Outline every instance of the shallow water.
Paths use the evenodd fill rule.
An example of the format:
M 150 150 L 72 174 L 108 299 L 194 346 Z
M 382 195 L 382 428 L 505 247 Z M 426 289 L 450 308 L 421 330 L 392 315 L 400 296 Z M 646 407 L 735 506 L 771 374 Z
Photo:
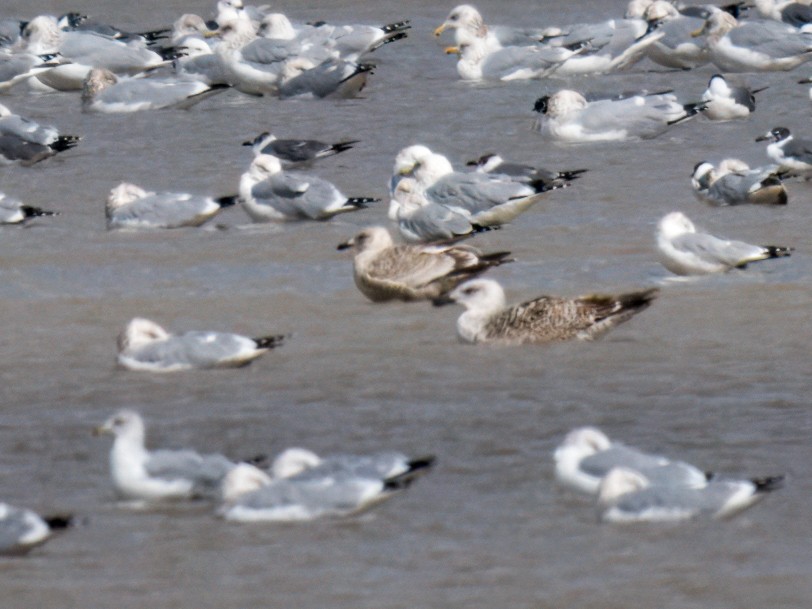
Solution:
M 327 0 L 304 7 L 290 1 L 277 7 L 296 19 L 379 23 L 411 18 L 410 38 L 376 52 L 378 67 L 362 100 L 320 101 L 259 100 L 228 92 L 192 109 L 121 116 L 83 116 L 75 94 L 30 95 L 21 87 L 0 102 L 84 139 L 78 148 L 31 168 L 0 167 L 2 190 L 62 215 L 0 230 L 0 302 L 6 319 L 0 341 L 2 500 L 47 512 L 73 511 L 85 522 L 23 559 L 0 561 L 4 608 L 329 607 L 336 609 L 457 607 L 716 608 L 807 606 L 811 594 L 808 534 L 812 416 L 809 411 L 812 184 L 791 182 L 787 208 L 710 208 L 692 198 L 689 176 L 696 161 L 735 155 L 754 165 L 768 161 L 756 136 L 779 124 L 810 136 L 808 89 L 794 82 L 810 70 L 741 76 L 754 87 L 768 85 L 751 120 L 722 124 L 693 120 L 652 141 L 594 146 L 553 146 L 531 131 L 533 101 L 566 84 L 589 91 L 673 87 L 686 99 L 700 96 L 714 68 L 666 73 L 646 62 L 630 74 L 496 86 L 472 86 L 458 82 L 453 61 L 430 34 L 452 7 L 419 2 L 342 3 Z M 544 293 L 574 294 L 662 285 L 660 297 L 650 309 L 596 343 L 496 349 L 460 345 L 453 329 L 459 310 L 419 304 L 371 305 L 353 287 L 349 258 L 334 248 L 364 225 L 385 222 L 385 205 L 323 223 L 253 228 L 240 208 L 225 210 L 213 228 L 143 233 L 105 232 L 103 206 L 108 190 L 124 179 L 151 189 L 233 194 L 252 153 L 239 143 L 266 129 L 282 136 L 362 140 L 354 149 L 313 168 L 351 196 L 383 196 L 397 150 L 419 141 L 461 162 L 495 150 L 512 159 L 589 172 L 569 189 L 555 192 L 509 227 L 475 238 L 484 250 L 512 249 L 518 261 L 492 272 L 514 301 Z M 154 446 L 188 446 L 242 457 L 301 444 L 321 453 L 397 450 L 439 456 L 437 469 L 404 494 L 355 519 L 284 526 L 238 526 L 216 520 L 207 505 L 136 511 L 116 507 L 107 472 L 108 440 L 91 438 L 89 429 L 123 406 L 144 413 Z M 591 501 L 554 484 L 551 453 L 569 428 L 597 424 L 611 436 L 712 469 L 742 476 L 788 473 L 787 488 L 731 522 L 656 526 L 598 526 Z M 115 369 L 115 335 L 135 315 L 154 319 L 172 330 L 217 329 L 250 334 L 293 333 L 287 344 L 244 369 L 158 376 Z M 793 256 L 720 277 L 674 282 L 655 259 L 653 231 L 660 217 L 677 208 L 717 235 L 796 247 Z M 478 4 L 493 22 L 567 23 L 622 15 L 625 2 L 551 2 L 542 9 L 529 1 Z M 70 7 L 133 29 L 158 28 L 184 12 L 208 13 L 214 3 L 170 1 L 158 4 L 115 2 L 76 2 Z M 52 2 L 10 0 L 1 13 L 23 17 L 63 10 Z

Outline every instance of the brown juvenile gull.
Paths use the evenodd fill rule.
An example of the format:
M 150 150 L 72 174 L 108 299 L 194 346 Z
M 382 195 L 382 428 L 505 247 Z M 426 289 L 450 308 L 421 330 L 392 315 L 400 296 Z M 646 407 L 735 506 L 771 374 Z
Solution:
M 425 299 L 436 299 L 459 284 L 480 274 L 490 268 L 510 261 L 508 252 L 498 252 L 483 254 L 474 248 L 462 245 L 396 245 L 385 227 L 368 227 L 348 241 L 338 245 L 339 250 L 355 248 L 354 269 L 354 280 L 359 290 L 374 303 L 392 300 L 411 301 Z
M 495 280 L 476 279 L 462 284 L 445 296 L 434 300 L 436 306 L 457 302 L 465 306 L 466 310 L 457 320 L 457 330 L 461 340 L 472 343 L 489 343 L 505 345 L 515 345 L 529 343 L 545 343 L 572 339 L 591 340 L 604 333 L 648 307 L 658 293 L 656 288 L 616 295 L 590 295 L 573 298 L 542 296 L 517 305 L 507 306 L 503 289 Z

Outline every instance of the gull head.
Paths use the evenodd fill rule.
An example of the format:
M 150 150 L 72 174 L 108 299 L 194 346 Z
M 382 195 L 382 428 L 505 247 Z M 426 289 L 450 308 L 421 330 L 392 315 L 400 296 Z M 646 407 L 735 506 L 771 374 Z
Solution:
M 342 250 L 354 248 L 357 254 L 365 252 L 371 252 L 375 253 L 392 247 L 394 243 L 391 236 L 386 228 L 379 226 L 373 226 L 366 228 L 349 240 L 338 245 L 337 249 Z
M 285 450 L 274 459 L 271 470 L 275 478 L 288 478 L 296 475 L 321 463 L 321 458 L 313 452 L 307 449 L 297 447 L 293 447 Z
M 272 481 L 271 477 L 258 468 L 247 463 L 239 463 L 228 472 L 224 477 L 221 483 L 221 496 L 224 503 L 229 504 L 233 503 L 239 499 L 242 495 L 255 491 L 271 483 Z
M 662 218 L 658 225 L 659 234 L 668 239 L 671 239 L 687 233 L 695 233 L 696 229 L 693 223 L 681 212 L 671 212 Z
M 650 484 L 648 479 L 640 473 L 634 470 L 623 467 L 614 467 L 605 475 L 600 484 L 598 494 L 598 503 L 603 506 L 610 505 L 618 500 L 621 496 L 644 489 Z
M 775 127 L 765 134 L 756 138 L 755 141 L 759 141 L 780 142 L 789 139 L 791 136 L 790 130 L 785 127 Z
M 730 97 L 731 93 L 731 90 L 724 76 L 720 74 L 714 74 L 710 79 L 708 83 L 708 91 L 714 96 Z
M 118 347 L 120 352 L 132 348 L 137 348 L 154 342 L 168 339 L 171 335 L 163 328 L 156 323 L 147 319 L 138 317 L 132 319 L 118 336 Z
M 119 411 L 93 430 L 94 435 L 112 435 L 116 437 L 122 437 L 131 438 L 142 443 L 145 435 L 145 426 L 142 417 L 136 412 L 132 410 L 124 409 Z
M 211 48 L 205 40 L 197 37 L 190 36 L 186 38 L 181 46 L 177 47 L 177 50 L 180 55 L 188 57 L 192 57 L 211 54 L 212 52 Z
M 574 429 L 567 434 L 561 444 L 555 449 L 555 457 L 556 461 L 561 460 L 565 455 L 577 457 L 577 461 L 608 449 L 611 447 L 611 442 L 607 435 L 595 427 L 587 426 Z
M 474 279 L 461 284 L 446 295 L 433 300 L 433 305 L 438 306 L 455 303 L 462 304 L 467 310 L 485 314 L 497 311 L 505 307 L 505 296 L 504 291 L 500 284 L 493 280 L 487 279 Z
M 282 168 L 280 160 L 275 156 L 267 154 L 260 154 L 255 157 L 250 166 L 248 172 L 256 181 L 261 181 L 270 176 L 281 172 Z
M 296 32 L 287 16 L 281 13 L 271 13 L 263 17 L 260 23 L 259 30 L 259 35 L 266 38 L 272 39 L 291 40 L 296 38 Z
M 88 73 L 83 84 L 81 97 L 83 105 L 91 103 L 97 94 L 118 82 L 117 76 L 111 71 L 104 68 L 93 68 Z
M 702 27 L 691 33 L 691 37 L 698 37 L 707 34 L 710 43 L 712 44 L 719 41 L 723 37 L 730 31 L 738 26 L 738 21 L 730 14 L 720 9 L 713 7 L 710 13 Z
M 452 10 L 444 22 L 434 30 L 434 35 L 439 37 L 446 29 L 464 30 L 482 38 L 487 35 L 487 28 L 481 15 L 476 8 L 470 5 L 459 5 Z
M 239 50 L 257 37 L 255 27 L 245 13 L 241 13 L 221 20 L 218 18 L 217 20 L 220 25 L 219 32 L 222 42 L 217 45 L 217 51 L 221 54 Z
M 680 16 L 679 12 L 675 6 L 665 0 L 655 0 L 646 7 L 641 18 L 648 22 L 661 21 L 665 21 Z
M 21 36 L 26 44 L 26 50 L 31 53 L 38 55 L 57 52 L 61 43 L 62 37 L 62 32 L 59 27 L 56 18 L 52 16 L 41 15 L 36 17 L 26 24 L 22 31 Z
M 123 182 L 112 189 L 109 194 L 107 199 L 106 208 L 108 212 L 114 210 L 146 196 L 149 194 L 148 192 L 138 186 L 131 183 Z
M 185 36 L 204 35 L 208 35 L 211 31 L 206 22 L 202 17 L 196 14 L 187 13 L 182 15 L 173 24 L 172 30 L 173 32 L 172 38 L 176 41 Z
M 549 96 L 544 96 L 536 100 L 533 109 L 536 112 L 552 118 L 563 116 L 569 113 L 583 109 L 588 105 L 586 98 L 576 91 L 563 89 Z
M 430 156 L 432 152 L 428 147 L 421 145 L 411 145 L 401 150 L 396 157 L 393 172 L 396 175 L 412 175 L 417 165 Z
M 691 178 L 694 189 L 699 190 L 705 190 L 709 188 L 717 178 L 715 168 L 710 162 L 702 161 L 695 165 Z
M 423 193 L 416 180 L 412 177 L 406 177 L 402 178 L 398 181 L 390 201 L 390 206 L 388 212 L 388 217 L 392 220 L 398 220 L 400 210 L 406 213 L 416 210 L 429 204 L 428 200 Z

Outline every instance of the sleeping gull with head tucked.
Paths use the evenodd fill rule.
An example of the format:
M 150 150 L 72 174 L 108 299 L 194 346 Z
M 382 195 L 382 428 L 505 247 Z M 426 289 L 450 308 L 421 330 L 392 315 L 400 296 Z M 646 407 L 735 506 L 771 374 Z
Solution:
M 243 146 L 251 146 L 255 156 L 266 154 L 277 157 L 280 161 L 290 164 L 309 163 L 313 161 L 335 155 L 350 149 L 356 144 L 359 140 L 349 140 L 333 143 L 327 143 L 319 140 L 307 139 L 279 139 L 269 132 L 262 132 L 252 140 L 243 142 Z
M 673 461 L 664 456 L 649 454 L 621 443 L 612 441 L 601 431 L 594 427 L 582 427 L 571 430 L 554 452 L 556 479 L 565 485 L 576 490 L 592 494 L 597 494 L 602 479 L 611 469 L 621 466 L 642 473 L 658 484 L 701 488 L 707 484 L 708 475 L 692 465 L 681 461 Z
M 276 155 L 259 154 L 252 162 L 248 170 L 241 176 L 239 192 L 241 202 L 245 210 L 254 222 L 288 221 L 297 220 L 326 220 L 338 214 L 365 209 L 369 203 L 378 202 L 379 199 L 364 197 L 347 198 L 332 183 L 312 175 L 285 171 Z
M 268 351 L 283 344 L 285 336 L 280 335 L 252 338 L 236 334 L 210 331 L 192 331 L 179 335 L 173 335 L 154 322 L 141 318 L 133 318 L 118 337 L 118 363 L 127 369 L 140 371 L 165 372 L 193 369 L 227 368 L 245 366 Z
M 122 113 L 169 108 L 187 109 L 215 94 L 225 91 L 229 86 L 221 84 L 208 85 L 198 80 L 189 80 L 149 78 L 120 78 L 110 71 L 102 68 L 94 68 L 89 73 L 84 83 L 82 94 L 82 108 L 84 112 Z
M 108 196 L 106 205 L 107 227 L 111 229 L 118 228 L 175 228 L 201 225 L 219 213 L 222 209 L 237 204 L 237 196 L 231 196 L 215 199 L 211 197 L 186 193 L 161 193 L 149 192 L 133 184 L 124 182 L 111 190 Z
M 812 140 L 793 136 L 787 127 L 775 127 L 765 134 L 757 137 L 755 141 L 768 141 L 767 154 L 781 169 L 808 175 L 812 173 Z
M 725 272 L 735 268 L 744 268 L 750 263 L 775 258 L 789 256 L 793 248 L 778 246 L 759 246 L 740 241 L 724 239 L 705 233 L 697 232 L 695 225 L 681 212 L 671 212 L 662 218 L 658 224 L 657 239 L 658 251 L 661 263 L 670 271 L 679 275 L 699 275 Z
M 508 252 L 499 252 L 484 254 L 471 247 L 462 245 L 396 245 L 385 227 L 368 227 L 351 239 L 339 245 L 338 250 L 353 248 L 356 252 L 353 263 L 354 279 L 359 290 L 374 303 L 392 300 L 412 301 L 436 298 L 466 280 L 476 276 L 493 267 L 510 261 Z
M 723 519 L 735 516 L 764 498 L 766 494 L 783 486 L 783 475 L 749 480 L 711 480 L 703 487 L 692 487 L 656 484 L 638 471 L 617 466 L 607 474 L 601 483 L 598 495 L 598 513 L 600 521 L 619 523 L 642 522 L 666 522 L 679 521 L 697 517 L 708 517 L 716 519 Z
M 785 205 L 788 201 L 788 195 L 782 179 L 785 174 L 775 165 L 752 169 L 745 163 L 737 159 L 724 159 L 715 168 L 710 162 L 702 161 L 695 166 L 691 181 L 694 192 L 698 199 L 716 205 L 737 205 L 746 203 L 772 205 Z
M 504 345 L 537 344 L 573 339 L 588 340 L 595 339 L 648 307 L 656 296 L 657 288 L 617 295 L 592 295 L 573 298 L 541 296 L 517 305 L 507 305 L 503 289 L 496 281 L 485 279 L 474 279 L 460 285 L 445 296 L 435 299 L 436 306 L 455 303 L 462 304 L 467 310 L 457 319 L 457 333 L 464 342 Z
M 654 138 L 668 130 L 671 126 L 691 118 L 704 108 L 704 103 L 680 103 L 674 95 L 669 93 L 643 94 L 617 99 L 601 99 L 590 102 L 579 92 L 564 89 L 536 100 L 533 110 L 540 114 L 533 128 L 543 136 L 552 140 L 564 142 L 588 142 Z
M 47 211 L 40 208 L 24 204 L 22 201 L 8 197 L 4 193 L 0 193 L 0 224 L 20 224 L 34 217 L 51 216 L 56 215 L 57 212 Z
M 218 512 L 226 520 L 238 522 L 306 521 L 322 517 L 342 517 L 356 514 L 372 507 L 409 487 L 416 478 L 428 471 L 434 461 L 434 457 L 404 461 L 403 467 L 392 474 L 383 473 L 387 464 L 377 463 L 369 457 L 346 456 L 339 462 L 325 461 L 291 476 L 272 478 L 257 468 L 246 464 L 240 464 L 226 475 L 222 484 L 223 504 Z
M 109 434 L 115 436 L 110 453 L 110 475 L 116 492 L 123 500 L 160 501 L 190 499 L 202 497 L 216 497 L 223 477 L 237 465 L 220 454 L 203 455 L 191 450 L 148 450 L 145 446 L 145 426 L 142 418 L 136 411 L 122 409 L 93 431 L 96 435 Z

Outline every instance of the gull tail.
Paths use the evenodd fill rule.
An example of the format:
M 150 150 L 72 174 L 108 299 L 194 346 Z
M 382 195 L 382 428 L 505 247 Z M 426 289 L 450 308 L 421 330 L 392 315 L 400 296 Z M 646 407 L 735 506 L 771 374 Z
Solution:
M 316 156 L 322 157 L 340 153 L 350 149 L 354 146 L 353 145 L 359 142 L 359 140 L 347 140 L 349 141 L 339 142 L 331 145 L 322 153 Z
M 632 311 L 636 313 L 648 307 L 658 295 L 659 288 L 650 288 L 650 289 L 622 294 L 617 296 L 616 300 L 619 307 L 618 311 Z
M 397 31 L 379 40 L 368 48 L 366 52 L 372 52 L 385 45 L 408 37 L 407 33 L 404 31 Z
M 405 20 L 400 22 L 396 22 L 384 25 L 379 29 L 383 30 L 386 34 L 397 32 L 401 32 L 411 28 L 410 20 Z
M 62 135 L 57 137 L 55 141 L 48 145 L 54 152 L 59 152 L 70 149 L 78 145 L 81 136 L 67 135 Z
M 180 109 L 188 109 L 207 98 L 215 94 L 220 93 L 231 87 L 230 85 L 224 84 L 212 84 L 208 89 L 194 95 L 190 96 L 178 103 L 173 105 L 172 107 Z
M 755 493 L 768 493 L 779 489 L 783 487 L 785 479 L 785 475 L 778 475 L 774 476 L 770 476 L 750 479 L 755 486 Z
M 708 102 L 699 102 L 693 103 L 684 104 L 683 107 L 685 115 L 681 117 L 667 122 L 668 125 L 673 125 L 679 123 L 692 117 L 699 113 L 707 108 Z
M 770 245 L 766 245 L 762 246 L 765 250 L 764 254 L 764 259 L 769 259 L 773 258 L 786 257 L 790 256 L 792 251 L 795 249 L 791 247 L 778 246 Z
M 344 205 L 341 209 L 344 211 L 351 211 L 356 210 L 363 209 L 367 208 L 370 203 L 374 203 L 382 201 L 381 199 L 368 197 L 356 197 L 352 198 L 348 198 Z
M 271 336 L 260 337 L 251 339 L 256 343 L 257 348 L 262 349 L 272 349 L 283 345 L 287 335 L 269 335 Z
M 20 209 L 26 218 L 50 216 L 58 215 L 58 212 L 48 211 L 42 209 L 37 207 L 32 206 L 22 205 Z
M 71 514 L 57 514 L 55 515 L 43 516 L 43 519 L 51 530 L 60 530 L 69 528 L 77 524 L 76 518 Z
M 137 33 L 137 35 L 142 37 L 150 42 L 154 42 L 158 40 L 169 38 L 169 34 L 171 33 L 172 29 L 159 29 L 155 30 Z
M 564 170 L 559 172 L 558 177 L 561 179 L 569 181 L 575 180 L 581 176 L 581 174 L 586 173 L 589 169 L 577 169 L 575 170 Z
M 427 456 L 425 457 L 416 459 L 409 461 L 407 471 L 388 478 L 384 480 L 384 489 L 392 492 L 402 490 L 408 488 L 416 478 L 426 473 L 433 466 L 436 461 L 435 456 Z
M 215 199 L 216 203 L 222 208 L 230 207 L 236 205 L 239 201 L 239 195 L 232 195 L 230 196 L 226 196 Z

